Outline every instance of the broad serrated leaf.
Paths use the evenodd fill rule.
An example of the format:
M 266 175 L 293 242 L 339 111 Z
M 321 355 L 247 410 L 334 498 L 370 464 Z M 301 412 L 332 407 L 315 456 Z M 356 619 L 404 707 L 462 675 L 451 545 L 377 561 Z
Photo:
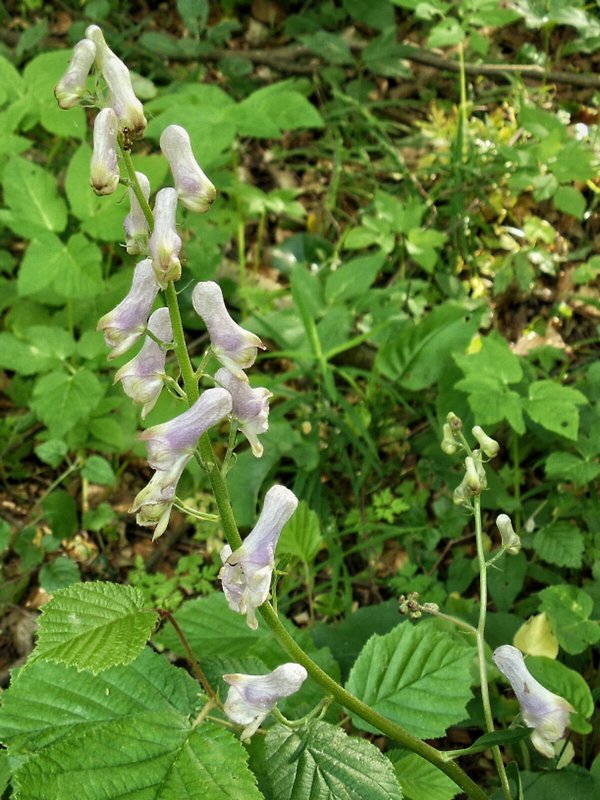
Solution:
M 584 678 L 579 673 L 556 660 L 542 656 L 528 656 L 527 661 L 527 667 L 531 673 L 544 687 L 567 700 L 575 708 L 577 713 L 570 716 L 569 727 L 577 733 L 589 733 L 593 728 L 587 720 L 594 714 L 595 706 L 591 691 Z
M 93 455 L 87 458 L 82 469 L 82 475 L 92 483 L 100 485 L 113 485 L 116 481 L 116 475 L 110 463 L 104 457 Z
M 535 534 L 533 541 L 533 547 L 537 554 L 548 563 L 564 567 L 577 568 L 581 566 L 584 548 L 584 537 L 578 527 L 565 520 L 560 520 L 544 527 Z
M 103 394 L 103 388 L 94 374 L 88 370 L 82 369 L 73 374 L 62 372 L 52 372 L 37 381 L 33 394 L 31 406 L 38 416 L 47 426 L 53 436 L 59 438 L 73 427 L 96 407 Z
M 40 569 L 38 581 L 40 586 L 46 591 L 51 594 L 58 590 L 63 589 L 80 581 L 81 577 L 79 567 L 73 559 L 63 556 L 61 556 L 47 563 Z
M 267 734 L 265 746 L 265 776 L 273 798 L 280 800 L 357 800 L 401 800 L 402 792 L 391 764 L 375 746 L 363 739 L 351 738 L 338 728 L 323 722 L 317 722 L 301 732 L 296 732 L 277 725 Z
M 289 80 L 275 83 L 255 91 L 237 105 L 231 112 L 231 119 L 237 127 L 239 135 L 261 138 L 279 137 L 283 131 L 301 128 L 323 128 L 323 120 L 316 108 L 294 86 L 294 81 Z
M 243 798 L 247 800 L 261 800 L 262 796 L 256 787 L 254 777 L 247 767 L 247 755 L 243 746 L 232 733 L 210 722 L 194 728 L 193 721 L 174 711 L 160 711 L 142 715 L 136 719 L 113 720 L 99 723 L 91 730 L 83 734 L 71 734 L 50 748 L 31 757 L 15 775 L 15 782 L 20 800 L 39 800 L 40 785 L 44 787 L 44 796 L 50 798 L 84 798 L 88 800 L 105 800 L 109 798 L 126 798 L 130 800 L 223 800 L 227 798 Z
M 158 620 L 158 612 L 145 609 L 143 595 L 134 587 L 103 582 L 91 582 L 71 586 L 55 594 L 54 598 L 44 607 L 39 623 L 39 635 L 33 658 L 56 662 L 89 670 L 96 674 L 115 665 L 129 663 L 136 658 L 145 645 Z
M 79 299 L 95 298 L 102 290 L 101 265 L 101 251 L 82 234 L 74 234 L 66 244 L 53 234 L 49 233 L 36 235 L 28 248 L 19 273 L 18 284 L 19 294 L 25 296 L 38 293 L 48 286 L 52 286 L 53 290 L 61 297 Z
M 320 530 L 320 524 L 318 515 L 308 505 L 305 501 L 301 501 L 294 515 L 284 527 L 277 548 L 277 555 L 290 554 L 309 564 L 313 561 L 317 554 L 325 545 Z
M 393 765 L 405 797 L 409 800 L 452 800 L 461 790 L 453 781 L 434 766 L 416 754 L 403 751 L 392 751 L 387 754 Z
M 424 625 L 415 628 L 409 623 L 402 623 L 387 635 L 371 637 L 358 657 L 351 671 L 346 688 L 373 709 L 403 726 L 416 737 L 427 738 L 443 735 L 450 725 L 460 722 L 466 715 L 466 705 L 471 696 L 469 666 L 474 654 L 473 647 L 459 644 L 447 635 Z M 354 724 L 361 729 L 377 732 L 372 726 L 353 715 Z
M 111 668 L 99 675 L 49 662 L 38 662 L 29 665 L 14 676 L 10 688 L 4 692 L 0 718 L 0 740 L 10 748 L 11 754 L 24 754 L 39 751 L 52 745 L 71 734 L 80 735 L 100 722 L 123 719 L 135 720 L 149 712 L 167 712 L 175 710 L 185 716 L 196 712 L 202 705 L 197 683 L 184 670 L 174 667 L 163 657 L 146 648 L 130 665 Z
M 545 468 L 546 476 L 551 479 L 555 480 L 557 479 L 571 482 L 578 486 L 582 486 L 594 480 L 600 473 L 600 463 L 586 459 L 574 454 L 560 451 L 550 453 L 546 461 Z
M 548 430 L 572 440 L 577 440 L 579 422 L 579 415 L 578 406 L 588 402 L 586 397 L 579 391 L 570 387 L 563 386 L 551 380 L 541 380 L 531 384 L 529 388 L 529 396 L 525 408 L 532 420 Z
M 577 654 L 584 651 L 590 644 L 594 644 L 600 640 L 600 623 L 589 619 L 594 604 L 591 596 L 577 587 L 564 584 L 548 587 L 540 592 L 539 596 L 541 601 L 540 610 L 545 611 L 550 621 L 551 626 L 562 648 L 569 654 Z
M 84 109 L 80 105 L 68 110 L 61 109 L 55 99 L 53 90 L 59 79 L 65 72 L 72 54 L 70 50 L 62 49 L 51 52 L 42 53 L 36 56 L 28 63 L 23 72 L 23 78 L 28 92 L 28 96 L 33 102 L 33 112 L 47 131 L 61 137 L 72 137 L 81 139 L 85 138 L 87 130 L 86 118 Z
M 6 166 L 3 181 L 5 202 L 12 213 L 12 220 L 9 225 L 16 234 L 29 238 L 37 231 L 43 230 L 60 232 L 65 229 L 67 221 L 67 209 L 64 200 L 59 196 L 55 178 L 35 163 L 19 157 L 13 157 Z

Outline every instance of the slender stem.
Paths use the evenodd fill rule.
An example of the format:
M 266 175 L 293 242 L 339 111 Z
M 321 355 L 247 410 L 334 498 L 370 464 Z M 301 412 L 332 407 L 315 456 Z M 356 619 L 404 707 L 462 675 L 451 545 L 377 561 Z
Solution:
M 130 151 L 126 149 L 120 144 L 121 153 L 125 164 L 132 189 L 148 223 L 151 232 L 154 226 L 154 219 L 153 214 L 140 186 L 137 178 Z
M 480 580 L 480 603 L 479 616 L 476 637 L 482 701 L 487 731 L 491 733 L 494 729 L 494 725 L 490 702 L 485 653 L 485 629 L 487 609 L 487 567 L 483 543 L 483 536 L 481 520 L 481 498 L 477 494 L 474 498 L 474 510 L 477 550 Z M 499 747 L 495 745 L 492 749 L 492 753 L 501 784 L 505 800 L 511 800 L 511 794 L 507 776 Z
M 191 668 L 202 687 L 214 705 L 220 705 L 216 695 L 194 655 L 185 635 L 175 618 L 168 610 L 162 609 L 157 609 L 160 616 L 169 621 L 173 627 L 181 643 L 185 650 Z

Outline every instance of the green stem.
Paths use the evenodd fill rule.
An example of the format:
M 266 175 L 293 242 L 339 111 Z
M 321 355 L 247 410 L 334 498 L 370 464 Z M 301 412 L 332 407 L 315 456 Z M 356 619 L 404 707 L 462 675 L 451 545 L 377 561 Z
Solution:
M 485 651 L 485 629 L 487 609 L 487 565 L 485 557 L 481 519 L 481 500 L 478 494 L 474 499 L 474 509 L 476 536 L 480 581 L 480 603 L 479 616 L 476 637 L 482 701 L 487 731 L 491 733 L 494 729 L 494 725 L 490 702 Z M 501 784 L 505 800 L 511 800 L 511 793 L 499 746 L 492 747 L 492 753 Z

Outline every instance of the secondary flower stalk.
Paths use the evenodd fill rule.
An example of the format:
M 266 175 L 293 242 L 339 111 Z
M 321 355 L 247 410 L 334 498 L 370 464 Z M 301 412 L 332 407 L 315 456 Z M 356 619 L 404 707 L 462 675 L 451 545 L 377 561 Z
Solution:
M 61 109 L 69 109 L 76 106 L 86 91 L 87 79 L 96 56 L 96 48 L 94 42 L 87 39 L 78 42 L 74 48 L 71 60 L 65 73 L 61 78 L 55 88 L 54 93 Z
M 170 125 L 163 132 L 160 139 L 160 146 L 163 153 L 169 162 L 175 185 L 181 203 L 190 210 L 202 213 L 207 211 L 215 198 L 216 192 L 215 188 L 198 164 L 194 156 L 189 135 L 185 129 L 178 125 Z

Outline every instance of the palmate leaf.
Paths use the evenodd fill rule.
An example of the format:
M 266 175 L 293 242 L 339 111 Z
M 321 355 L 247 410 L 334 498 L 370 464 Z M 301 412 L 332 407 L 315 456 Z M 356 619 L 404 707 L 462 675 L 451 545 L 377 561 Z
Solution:
M 324 722 L 318 722 L 309 728 L 298 732 L 279 726 L 274 727 L 266 736 L 264 775 L 272 800 L 384 800 L 401 800 L 402 792 L 391 764 L 374 745 L 362 739 L 349 737 L 339 728 Z
M 370 638 L 358 657 L 351 671 L 346 688 L 369 706 L 406 728 L 412 735 L 427 738 L 443 735 L 450 725 L 460 722 L 466 715 L 466 705 L 471 696 L 469 666 L 474 654 L 473 647 L 459 642 L 425 624 L 415 628 L 406 621 L 383 636 L 375 635 Z M 376 732 L 374 728 L 360 718 L 353 716 L 354 724 L 361 729 Z
M 39 635 L 34 658 L 57 662 L 98 673 L 118 664 L 127 664 L 134 660 L 143 648 L 158 620 L 157 612 L 144 609 L 144 598 L 134 587 L 102 582 L 76 584 L 56 593 L 51 601 L 44 607 L 39 624 Z

